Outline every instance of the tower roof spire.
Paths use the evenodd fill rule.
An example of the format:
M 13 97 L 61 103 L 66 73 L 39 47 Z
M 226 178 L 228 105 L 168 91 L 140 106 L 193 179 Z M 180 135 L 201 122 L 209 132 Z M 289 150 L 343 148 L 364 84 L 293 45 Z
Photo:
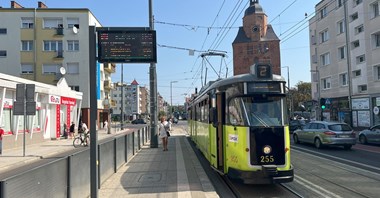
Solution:
M 245 16 L 257 13 L 264 14 L 264 10 L 263 9 L 259 3 L 259 0 L 250 0 L 250 6 L 246 9 L 245 14 Z
M 256 2 L 258 5 L 259 1 L 259 0 L 250 0 L 250 6 L 254 5 Z

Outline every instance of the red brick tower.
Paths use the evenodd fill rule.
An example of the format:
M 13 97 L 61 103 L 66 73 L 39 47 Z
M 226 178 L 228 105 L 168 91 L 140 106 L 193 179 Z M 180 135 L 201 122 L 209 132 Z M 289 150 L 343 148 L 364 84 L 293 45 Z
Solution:
M 279 38 L 278 38 L 270 24 L 267 24 L 267 17 L 262 8 L 259 4 L 259 0 L 250 0 L 250 7 L 246 8 L 245 14 L 243 18 L 243 27 L 240 27 L 237 35 L 233 43 L 233 61 L 234 75 L 244 74 L 250 72 L 250 66 L 258 62 L 263 63 L 270 63 L 272 67 L 273 74 L 281 75 L 280 54 Z

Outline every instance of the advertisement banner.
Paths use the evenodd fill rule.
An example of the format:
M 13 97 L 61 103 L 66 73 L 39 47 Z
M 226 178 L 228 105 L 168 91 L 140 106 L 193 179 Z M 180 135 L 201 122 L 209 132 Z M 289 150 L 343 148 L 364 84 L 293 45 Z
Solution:
M 60 99 L 61 99 L 61 103 L 62 105 L 66 105 L 75 106 L 76 104 L 76 99 L 74 98 L 65 97 L 61 96 Z
M 60 96 L 50 95 L 49 96 L 48 103 L 51 104 L 60 104 L 61 100 Z

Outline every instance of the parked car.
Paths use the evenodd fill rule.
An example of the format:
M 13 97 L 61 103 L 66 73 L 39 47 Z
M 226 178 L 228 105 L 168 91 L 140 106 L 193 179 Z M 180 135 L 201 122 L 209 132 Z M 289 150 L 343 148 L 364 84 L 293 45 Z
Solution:
M 346 150 L 351 149 L 352 145 L 356 145 L 356 138 L 355 133 L 349 125 L 345 123 L 334 122 L 318 121 L 313 121 L 308 123 L 300 129 L 295 130 L 293 133 L 293 138 L 295 143 L 299 143 L 301 142 L 314 144 L 316 148 L 320 148 L 325 145 L 334 145 L 343 146 Z
M 146 124 L 145 120 L 143 119 L 136 119 L 131 122 L 133 124 Z
M 289 123 L 289 129 L 290 133 L 293 133 L 295 130 L 300 129 L 304 126 L 306 125 L 306 120 L 302 120 L 296 119 L 298 120 L 291 120 Z
M 167 120 L 169 123 L 170 119 L 173 124 L 178 124 L 178 119 L 175 117 L 171 118 L 168 118 Z
M 380 144 L 380 125 L 375 125 L 367 129 L 363 130 L 359 132 L 359 139 L 360 143 L 365 144 L 371 143 Z
M 174 122 L 172 123 L 178 124 L 178 119 L 174 117 L 172 121 Z

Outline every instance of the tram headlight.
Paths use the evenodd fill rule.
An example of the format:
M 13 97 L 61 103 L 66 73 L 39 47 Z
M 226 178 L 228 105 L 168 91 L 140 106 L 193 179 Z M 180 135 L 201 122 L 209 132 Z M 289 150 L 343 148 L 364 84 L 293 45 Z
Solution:
M 271 146 L 267 145 L 266 144 L 263 148 L 263 153 L 265 154 L 269 154 L 273 151 L 272 150 Z

